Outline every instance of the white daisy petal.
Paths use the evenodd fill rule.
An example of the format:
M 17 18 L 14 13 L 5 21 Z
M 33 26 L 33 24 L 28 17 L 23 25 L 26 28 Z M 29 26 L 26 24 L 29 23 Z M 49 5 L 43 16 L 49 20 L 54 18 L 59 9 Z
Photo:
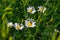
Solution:
M 22 23 L 19 25 L 21 26 L 20 29 L 21 31 L 24 27 Z
M 34 14 L 36 11 L 35 10 L 31 13 Z

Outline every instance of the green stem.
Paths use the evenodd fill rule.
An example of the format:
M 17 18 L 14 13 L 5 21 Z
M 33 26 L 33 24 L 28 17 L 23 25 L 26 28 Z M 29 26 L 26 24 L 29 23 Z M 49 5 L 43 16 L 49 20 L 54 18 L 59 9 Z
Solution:
M 29 29 L 28 27 L 28 36 L 27 40 L 29 40 L 31 36 Z

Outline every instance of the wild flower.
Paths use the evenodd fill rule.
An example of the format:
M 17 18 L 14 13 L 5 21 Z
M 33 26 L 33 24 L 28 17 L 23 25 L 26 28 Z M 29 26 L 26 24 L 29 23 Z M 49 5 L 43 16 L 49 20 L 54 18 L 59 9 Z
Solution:
M 34 14 L 36 11 L 34 7 L 28 7 L 27 10 L 28 13 Z
M 42 12 L 43 14 L 46 10 L 46 7 L 42 6 L 38 6 L 38 11 Z
M 32 20 L 34 19 L 29 19 L 25 20 L 25 26 L 28 27 L 35 27 L 36 26 L 35 23 L 37 23 Z
M 21 30 L 25 27 L 22 25 L 22 22 L 21 24 L 17 23 L 15 23 L 14 26 L 16 30 Z
M 13 23 L 12 22 L 8 22 L 7 25 L 7 27 L 12 27 L 13 25 Z

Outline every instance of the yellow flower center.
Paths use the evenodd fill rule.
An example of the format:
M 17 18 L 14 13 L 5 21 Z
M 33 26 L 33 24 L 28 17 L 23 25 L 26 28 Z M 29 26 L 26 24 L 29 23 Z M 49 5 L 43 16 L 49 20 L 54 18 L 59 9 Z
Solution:
M 31 9 L 29 10 L 30 14 L 33 10 Z
M 30 28 L 32 26 L 32 22 L 28 22 L 27 26 L 28 25 Z
M 40 11 L 42 12 L 44 9 L 44 7 L 39 8 Z
M 20 26 L 18 24 L 17 29 L 20 29 Z

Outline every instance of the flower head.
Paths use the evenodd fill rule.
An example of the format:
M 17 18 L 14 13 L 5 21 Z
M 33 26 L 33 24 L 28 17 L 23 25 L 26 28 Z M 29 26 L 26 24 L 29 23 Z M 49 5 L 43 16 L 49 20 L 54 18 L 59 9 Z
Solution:
M 28 12 L 32 14 L 34 14 L 36 11 L 34 7 L 28 7 L 27 9 L 27 13 Z
M 38 11 L 43 12 L 44 13 L 46 9 L 46 7 L 42 6 L 38 6 Z
M 7 27 L 12 27 L 13 25 L 13 23 L 12 22 L 8 22 L 7 25 Z
M 25 26 L 28 27 L 35 27 L 36 26 L 35 23 L 37 23 L 32 20 L 34 19 L 29 19 L 25 20 Z
M 21 22 L 20 26 L 19 23 L 15 23 L 14 26 L 16 30 L 22 30 L 24 27 Z

